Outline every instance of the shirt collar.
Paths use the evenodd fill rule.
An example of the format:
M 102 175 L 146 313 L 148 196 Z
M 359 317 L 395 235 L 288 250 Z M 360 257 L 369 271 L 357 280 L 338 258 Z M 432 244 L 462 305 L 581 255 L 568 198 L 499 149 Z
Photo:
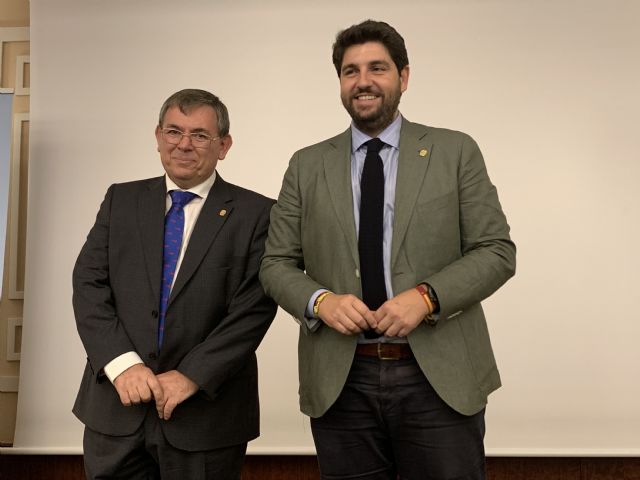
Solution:
M 173 190 L 178 190 L 191 192 L 197 195 L 203 199 L 207 198 L 209 192 L 215 181 L 217 177 L 217 172 L 214 170 L 213 174 L 203 182 L 191 188 L 187 189 L 182 189 L 178 186 L 165 174 L 166 189 L 168 193 Z
M 398 114 L 391 124 L 384 129 L 377 137 L 385 143 L 399 150 L 400 131 L 402 122 L 402 115 Z M 352 146 L 352 153 L 354 153 L 363 146 L 362 145 L 373 138 L 359 130 L 352 122 L 351 126 Z

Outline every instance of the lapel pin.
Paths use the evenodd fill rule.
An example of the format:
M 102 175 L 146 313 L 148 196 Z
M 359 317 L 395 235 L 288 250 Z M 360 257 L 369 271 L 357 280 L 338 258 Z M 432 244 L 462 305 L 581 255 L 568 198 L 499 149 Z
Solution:
M 224 217 L 226 215 L 227 211 L 226 209 L 222 209 L 221 211 L 220 209 L 219 216 Z
M 428 150 L 426 149 L 422 149 L 419 151 L 419 155 L 422 157 L 424 157 L 428 154 Z

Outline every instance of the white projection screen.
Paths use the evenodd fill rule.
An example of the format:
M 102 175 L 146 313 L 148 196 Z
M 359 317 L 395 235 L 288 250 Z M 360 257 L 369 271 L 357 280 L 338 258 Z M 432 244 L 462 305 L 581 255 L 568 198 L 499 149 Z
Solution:
M 71 302 L 71 269 L 109 184 L 162 174 L 153 134 L 160 105 L 171 92 L 188 87 L 211 89 L 229 106 L 234 146 L 217 170 L 227 180 L 276 198 L 291 153 L 344 130 L 350 122 L 339 101 L 338 81 L 330 59 L 332 42 L 338 30 L 369 17 L 392 23 L 406 39 L 411 67 L 409 87 L 402 99 L 400 110 L 409 120 L 466 131 L 478 140 L 507 215 L 518 250 L 518 274 L 484 304 L 504 387 L 491 396 L 487 411 L 486 449 L 489 455 L 640 455 L 640 320 L 639 308 L 640 180 L 639 120 L 640 102 L 640 2 L 633 0 L 478 1 L 464 0 L 302 2 L 287 0 L 165 1 L 31 0 L 31 107 L 27 263 L 18 416 L 13 453 L 81 453 L 82 426 L 70 412 L 86 358 L 75 328 Z M 307 419 L 299 413 L 297 403 L 297 324 L 281 310 L 259 350 L 262 436 L 249 445 L 252 454 L 309 454 L 314 452 Z

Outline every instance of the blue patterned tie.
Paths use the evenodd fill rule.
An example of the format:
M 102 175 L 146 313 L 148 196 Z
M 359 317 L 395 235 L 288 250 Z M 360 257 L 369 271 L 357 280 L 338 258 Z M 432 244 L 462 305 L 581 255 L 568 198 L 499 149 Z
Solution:
M 162 279 L 159 320 L 158 339 L 158 347 L 160 348 L 163 342 L 165 318 L 172 284 L 175 274 L 177 262 L 180 254 L 182 243 L 184 227 L 184 206 L 197 196 L 194 193 L 175 190 L 170 192 L 172 203 L 171 207 L 167 213 L 165 218 Z

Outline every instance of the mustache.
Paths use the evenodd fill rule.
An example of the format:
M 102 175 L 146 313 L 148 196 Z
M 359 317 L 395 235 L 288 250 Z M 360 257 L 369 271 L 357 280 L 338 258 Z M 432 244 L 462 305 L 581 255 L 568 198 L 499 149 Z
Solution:
M 352 96 L 354 96 L 362 94 L 370 94 L 381 95 L 381 92 L 377 91 L 377 90 L 370 87 L 361 88 L 359 87 L 353 92 Z

